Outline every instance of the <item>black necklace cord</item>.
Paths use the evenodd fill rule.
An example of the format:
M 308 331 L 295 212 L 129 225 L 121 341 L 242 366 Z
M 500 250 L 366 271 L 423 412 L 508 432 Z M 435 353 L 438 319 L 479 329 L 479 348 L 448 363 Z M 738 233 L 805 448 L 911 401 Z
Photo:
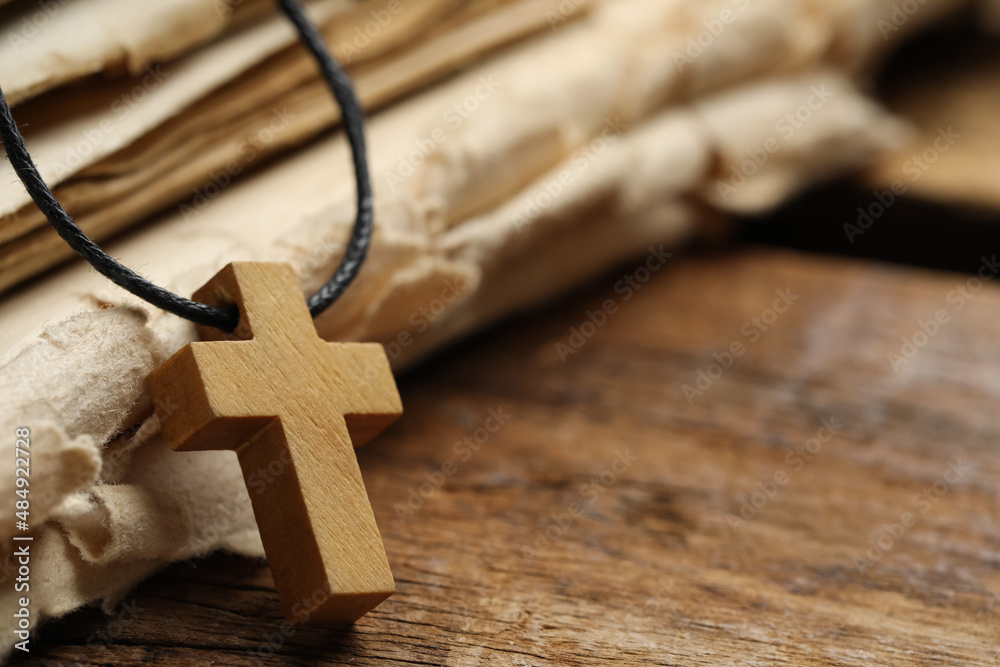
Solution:
M 100 273 L 127 291 L 161 309 L 201 325 L 214 327 L 230 333 L 236 328 L 239 319 L 238 312 L 211 306 L 182 297 L 152 283 L 109 256 L 79 228 L 43 180 L 26 147 L 3 91 L 0 87 L 0 137 L 12 166 L 31 197 L 63 240 Z M 280 7 L 295 26 L 302 41 L 318 62 L 322 74 L 342 110 L 342 121 L 351 149 L 357 185 L 357 212 L 351 236 L 344 256 L 333 277 L 307 300 L 311 313 L 315 318 L 340 297 L 359 272 L 370 247 L 373 228 L 373 196 L 366 155 L 364 132 L 364 114 L 348 77 L 326 48 L 322 36 L 308 18 L 299 0 L 277 0 Z
M 180 297 L 150 282 L 110 257 L 80 229 L 65 210 L 45 183 L 27 150 L 2 90 L 0 90 L 0 135 L 11 164 L 33 200 L 57 232 L 73 249 L 99 272 L 116 284 L 157 307 L 198 323 L 232 331 L 238 322 L 238 314 Z
M 364 112 L 354 90 L 350 79 L 330 53 L 321 35 L 315 26 L 308 18 L 299 0 L 278 0 L 279 5 L 297 29 L 304 45 L 313 55 L 342 112 L 342 121 L 351 150 L 356 180 L 357 212 L 352 233 L 344 256 L 333 277 L 307 300 L 312 317 L 317 317 L 339 298 L 359 273 L 370 248 L 373 230 L 373 196 L 367 157 L 366 143 L 364 131 Z

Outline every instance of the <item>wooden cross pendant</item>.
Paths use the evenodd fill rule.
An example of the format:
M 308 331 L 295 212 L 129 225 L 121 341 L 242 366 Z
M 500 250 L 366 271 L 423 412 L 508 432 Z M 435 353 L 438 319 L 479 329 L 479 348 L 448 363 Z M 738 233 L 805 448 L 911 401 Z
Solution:
M 324 342 L 317 334 L 294 271 L 286 264 L 234 263 L 227 266 L 193 296 L 196 300 L 219 307 L 239 307 L 240 324 L 232 335 L 210 327 L 198 327 L 203 340 L 184 347 L 148 377 L 155 406 L 170 406 L 170 411 L 157 409 L 165 439 L 175 451 L 236 450 L 252 500 L 254 513 L 285 616 L 294 623 L 313 625 L 352 623 L 395 592 L 394 582 L 352 446 L 362 446 L 402 414 L 402 407 L 385 352 L 380 344 L 345 344 Z

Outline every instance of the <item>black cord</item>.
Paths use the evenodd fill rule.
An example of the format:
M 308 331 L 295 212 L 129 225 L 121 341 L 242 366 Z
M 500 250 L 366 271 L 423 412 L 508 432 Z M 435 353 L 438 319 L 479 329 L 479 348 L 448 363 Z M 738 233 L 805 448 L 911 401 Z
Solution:
M 353 231 L 345 255 L 333 277 L 308 299 L 309 310 L 315 318 L 329 307 L 343 293 L 359 272 L 370 247 L 373 228 L 373 197 L 366 154 L 366 145 L 364 131 L 364 112 L 356 96 L 349 78 L 329 52 L 322 37 L 314 25 L 310 22 L 298 0 L 278 0 L 279 5 L 297 29 L 304 44 L 318 62 L 323 75 L 342 111 L 343 123 L 351 149 L 357 189 L 357 213 Z
M 239 317 L 237 311 L 214 307 L 179 296 L 152 283 L 109 256 L 78 227 L 45 183 L 27 150 L 2 90 L 0 88 L 0 139 L 5 147 L 12 166 L 33 200 L 62 238 L 95 269 L 119 286 L 155 306 L 201 325 L 211 326 L 229 332 L 236 328 Z M 364 132 L 364 114 L 348 77 L 327 49 L 320 33 L 308 18 L 299 0 L 278 0 L 278 4 L 297 29 L 303 43 L 316 59 L 322 74 L 342 111 L 342 121 L 351 149 L 357 185 L 357 212 L 353 229 L 345 254 L 333 277 L 307 300 L 310 311 L 315 318 L 331 305 L 346 289 L 358 274 L 370 248 L 373 226 L 373 196 L 367 162 Z

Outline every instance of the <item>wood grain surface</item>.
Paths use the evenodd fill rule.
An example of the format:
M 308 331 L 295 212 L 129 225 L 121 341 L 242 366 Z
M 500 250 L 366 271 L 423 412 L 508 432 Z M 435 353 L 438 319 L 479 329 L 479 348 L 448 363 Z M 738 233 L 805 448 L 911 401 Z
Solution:
M 1000 455 L 997 444 L 1000 427 L 1000 288 L 963 276 L 767 250 L 748 250 L 737 254 L 673 259 L 646 282 L 641 258 L 544 313 L 524 317 L 423 365 L 401 383 L 407 415 L 358 454 L 399 592 L 350 629 L 291 629 L 284 625 L 268 569 L 264 563 L 223 555 L 172 566 L 127 596 L 113 618 L 88 609 L 45 627 L 24 664 L 150 665 L 605 665 L 988 665 L 1000 658 Z M 982 275 L 992 276 L 1000 267 L 987 263 Z

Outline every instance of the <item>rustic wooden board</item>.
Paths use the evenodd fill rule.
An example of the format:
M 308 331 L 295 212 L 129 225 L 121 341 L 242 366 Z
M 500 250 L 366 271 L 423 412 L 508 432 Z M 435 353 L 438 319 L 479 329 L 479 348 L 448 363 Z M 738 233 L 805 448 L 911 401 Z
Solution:
M 303 629 L 283 635 L 278 603 L 266 565 L 226 555 L 173 566 L 128 596 L 115 619 L 87 609 L 46 628 L 34 644 L 34 658 L 50 663 L 111 664 L 593 665 L 609 662 L 668 665 L 997 664 L 1000 617 L 999 449 L 1000 289 L 992 284 L 973 293 L 967 277 L 756 249 L 737 255 L 673 260 L 628 300 L 624 273 L 635 276 L 636 263 L 550 311 L 521 319 L 427 364 L 402 382 L 406 416 L 358 454 L 400 591 L 350 630 Z M 618 308 L 563 364 L 556 347 L 610 298 Z M 690 405 L 682 390 L 736 342 L 745 352 Z M 940 310 L 950 318 L 897 373 L 887 359 Z M 726 517 L 739 515 L 744 497 L 760 505 L 736 531 Z M 781 314 L 767 312 L 784 289 L 799 298 Z M 396 516 L 413 492 L 415 511 L 401 523 Z M 842 425 L 832 439 L 821 429 L 823 419 Z M 869 553 L 869 539 L 888 549 Z M 479 437 L 478 451 L 461 442 Z M 556 540 L 535 543 L 548 530 Z

